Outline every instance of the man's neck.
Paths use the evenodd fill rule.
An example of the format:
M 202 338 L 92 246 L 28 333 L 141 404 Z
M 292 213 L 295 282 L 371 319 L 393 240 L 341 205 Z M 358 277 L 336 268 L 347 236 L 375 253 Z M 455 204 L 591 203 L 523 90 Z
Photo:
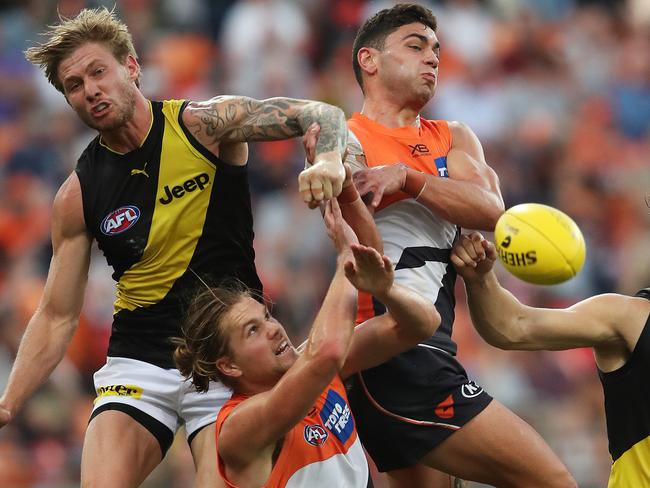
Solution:
M 405 105 L 389 99 L 377 99 L 370 97 L 366 97 L 361 112 L 363 115 L 380 124 L 390 128 L 396 128 L 408 126 L 419 127 L 419 109 Z
M 116 130 L 100 132 L 101 142 L 112 150 L 118 153 L 124 154 L 139 148 L 144 142 L 148 134 L 151 127 L 153 115 L 150 102 L 138 91 L 135 102 L 135 108 L 133 118 L 124 125 Z

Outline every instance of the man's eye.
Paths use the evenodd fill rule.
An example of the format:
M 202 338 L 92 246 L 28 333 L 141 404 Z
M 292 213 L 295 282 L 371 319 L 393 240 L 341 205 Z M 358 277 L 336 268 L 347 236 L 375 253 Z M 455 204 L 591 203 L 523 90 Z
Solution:
M 421 50 L 421 47 L 416 45 L 410 45 L 409 47 L 412 49 L 419 51 Z

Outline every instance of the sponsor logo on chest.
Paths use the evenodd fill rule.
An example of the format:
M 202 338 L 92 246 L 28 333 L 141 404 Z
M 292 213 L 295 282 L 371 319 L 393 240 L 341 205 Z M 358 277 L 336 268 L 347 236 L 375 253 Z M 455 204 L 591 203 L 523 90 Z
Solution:
M 131 205 L 127 205 L 114 210 L 104 217 L 100 225 L 101 232 L 106 235 L 115 235 L 124 232 L 130 228 L 136 223 L 140 216 L 140 211 L 138 207 Z
M 349 406 L 343 397 L 333 390 L 329 390 L 325 403 L 320 413 L 321 420 L 326 429 L 330 431 L 343 445 L 350 437 L 354 430 L 354 423 Z
M 166 185 L 163 190 L 165 194 L 159 200 L 160 204 L 167 205 L 175 199 L 183 198 L 187 194 L 197 190 L 202 191 L 208 186 L 210 179 L 208 173 L 202 173 L 187 180 L 179 185 L 172 186 Z

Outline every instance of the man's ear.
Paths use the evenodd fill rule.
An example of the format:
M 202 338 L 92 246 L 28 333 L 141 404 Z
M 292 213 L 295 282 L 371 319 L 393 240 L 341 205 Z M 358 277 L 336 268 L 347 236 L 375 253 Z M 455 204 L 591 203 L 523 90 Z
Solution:
M 130 79 L 135 82 L 139 78 L 141 70 L 139 63 L 136 58 L 132 55 L 128 53 L 125 64 L 127 70 L 129 74 Z
M 242 371 L 236 363 L 234 363 L 232 359 L 227 356 L 223 356 L 217 360 L 216 365 L 221 374 L 228 377 L 237 378 L 242 375 Z
M 369 75 L 374 75 L 378 69 L 376 64 L 378 51 L 373 48 L 363 47 L 358 50 L 357 56 L 357 60 L 362 71 Z

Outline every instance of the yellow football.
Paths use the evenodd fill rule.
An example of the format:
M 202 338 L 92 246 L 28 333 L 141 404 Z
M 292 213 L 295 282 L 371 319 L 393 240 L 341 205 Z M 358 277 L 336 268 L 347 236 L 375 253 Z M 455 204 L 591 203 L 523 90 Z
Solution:
M 499 219 L 495 228 L 495 243 L 500 260 L 508 272 L 529 283 L 550 285 L 563 282 L 575 276 L 584 264 L 586 249 L 584 238 L 577 224 L 566 214 L 550 206 L 533 203 L 527 203 L 511 207 Z

